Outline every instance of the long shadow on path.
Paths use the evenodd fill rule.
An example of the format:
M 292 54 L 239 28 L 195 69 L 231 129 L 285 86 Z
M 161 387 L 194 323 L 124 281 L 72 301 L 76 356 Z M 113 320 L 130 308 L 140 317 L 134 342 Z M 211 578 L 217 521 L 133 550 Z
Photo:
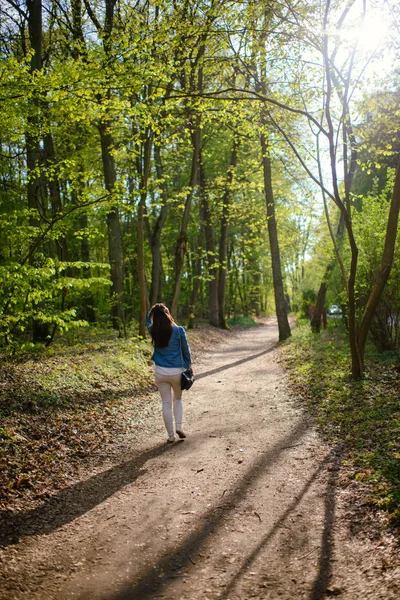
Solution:
M 251 355 L 242 359 L 236 361 L 208 371 L 201 373 L 195 375 L 196 380 L 199 380 L 205 377 L 233 368 L 250 361 L 255 360 L 255 359 L 272 352 L 277 346 L 277 344 L 273 344 L 272 346 L 256 354 Z
M 17 542 L 24 536 L 48 533 L 55 530 L 92 509 L 126 485 L 136 480 L 140 474 L 140 470 L 147 461 L 169 451 L 171 447 L 163 444 L 145 452 L 131 460 L 119 464 L 84 481 L 79 482 L 63 490 L 36 508 L 22 513 L 14 513 L 10 511 L 0 511 L 0 546 L 6 546 Z
M 5 547 L 9 545 L 18 543 L 23 536 L 47 534 L 59 528 L 92 509 L 126 485 L 136 480 L 140 470 L 147 461 L 160 455 L 170 450 L 170 446 L 163 444 L 144 452 L 131 460 L 119 464 L 84 481 L 79 482 L 62 490 L 34 509 L 20 513 L 15 513 L 8 510 L 0 511 L 0 546 Z M 197 380 L 255 359 L 272 351 L 276 347 L 274 345 L 267 349 L 230 364 L 196 375 Z
M 109 600 L 149 600 L 157 593 L 161 592 L 176 569 L 189 565 L 191 555 L 199 552 L 209 536 L 219 527 L 226 515 L 233 511 L 239 502 L 244 499 L 252 482 L 264 474 L 279 458 L 283 451 L 291 446 L 305 435 L 311 425 L 307 419 L 302 419 L 295 428 L 278 443 L 264 453 L 246 473 L 230 492 L 224 495 L 223 507 L 211 508 L 203 517 L 204 524 L 186 538 L 178 548 L 166 557 L 162 558 L 140 577 L 139 581 L 126 584 L 124 588 L 115 594 L 104 596 Z M 298 503 L 298 499 L 290 509 L 291 510 Z
M 332 452 L 334 459 L 330 469 L 324 500 L 325 508 L 325 512 L 324 525 L 321 540 L 321 550 L 318 563 L 318 571 L 309 596 L 309 600 L 323 600 L 326 596 L 326 591 L 330 582 L 333 548 L 333 528 L 335 515 L 336 497 L 337 482 L 338 472 L 340 468 L 342 453 L 340 448 L 336 450 L 334 448 Z
M 225 589 L 223 594 L 220 596 L 221 600 L 227 600 L 235 585 L 256 560 L 259 554 L 295 509 L 305 495 L 319 476 L 330 464 L 334 463 L 335 467 L 331 468 L 331 474 L 327 486 L 327 493 L 325 497 L 325 516 L 318 572 L 311 593 L 309 600 L 322 600 L 325 596 L 329 581 L 330 571 L 330 563 L 332 552 L 332 545 L 331 540 L 334 512 L 333 510 L 336 484 L 335 480 L 338 467 L 337 454 L 337 449 L 333 448 L 329 454 L 319 464 L 317 468 L 300 491 L 296 494 L 295 498 L 278 520 L 274 524 L 272 528 L 265 534 L 259 543 L 249 556 L 247 556 L 242 565 Z

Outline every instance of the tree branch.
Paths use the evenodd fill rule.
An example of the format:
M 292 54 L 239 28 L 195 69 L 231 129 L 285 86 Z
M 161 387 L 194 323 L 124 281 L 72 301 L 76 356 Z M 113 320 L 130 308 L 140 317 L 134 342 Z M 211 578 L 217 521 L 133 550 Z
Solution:
M 26 20 L 28 19 L 28 17 L 27 13 L 24 12 L 19 5 L 14 2 L 14 0 L 6 0 L 7 3 L 13 8 Z
M 99 33 L 103 33 L 103 28 L 97 18 L 91 6 L 90 5 L 88 0 L 84 0 L 85 7 L 90 18 Z
M 289 145 L 302 166 L 309 176 L 321 189 L 324 193 L 328 196 L 336 203 L 335 197 L 328 189 L 324 187 L 323 183 L 320 179 L 315 176 L 306 164 L 295 146 L 289 137 L 269 113 L 269 118 L 274 126 L 280 133 L 284 138 Z
M 167 99 L 175 99 L 191 97 L 196 98 L 215 98 L 219 100 L 233 100 L 237 101 L 242 100 L 257 100 L 269 103 L 283 109 L 295 114 L 299 114 L 304 116 L 316 125 L 319 130 L 327 137 L 329 137 L 328 132 L 321 125 L 316 118 L 306 111 L 301 109 L 297 109 L 266 96 L 263 94 L 254 90 L 231 87 L 220 90 L 211 92 L 192 92 L 172 95 Z M 249 97 L 226 97 L 220 98 L 219 96 L 229 92 L 247 94 Z

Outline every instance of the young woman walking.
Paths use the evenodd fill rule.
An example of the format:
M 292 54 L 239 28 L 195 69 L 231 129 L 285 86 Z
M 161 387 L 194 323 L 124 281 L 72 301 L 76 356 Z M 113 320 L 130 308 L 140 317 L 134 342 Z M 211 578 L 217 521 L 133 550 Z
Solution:
M 192 362 L 191 354 L 184 328 L 177 326 L 168 309 L 164 304 L 158 303 L 151 308 L 146 321 L 151 335 L 154 348 L 152 359 L 155 366 L 155 381 L 161 396 L 163 417 L 168 436 L 167 443 L 175 442 L 174 423 L 175 418 L 175 430 L 179 438 L 184 439 L 186 435 L 182 428 L 183 407 L 182 403 L 181 374 L 186 368 L 191 368 Z

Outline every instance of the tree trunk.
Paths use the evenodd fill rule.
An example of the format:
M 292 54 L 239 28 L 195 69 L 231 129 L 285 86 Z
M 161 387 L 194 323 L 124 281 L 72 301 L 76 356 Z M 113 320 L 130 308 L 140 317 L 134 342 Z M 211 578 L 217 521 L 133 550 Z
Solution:
M 193 149 L 192 162 L 188 193 L 187 193 L 184 211 L 175 251 L 175 277 L 173 293 L 171 305 L 171 313 L 174 319 L 177 317 L 179 298 L 186 250 L 187 238 L 187 229 L 189 221 L 190 211 L 193 196 L 198 177 L 198 170 L 200 150 L 201 141 L 200 116 L 196 120 L 196 126 L 192 137 Z
M 380 267 L 376 275 L 360 325 L 357 335 L 357 340 L 359 361 L 354 364 L 352 373 L 353 377 L 359 378 L 363 375 L 365 348 L 368 334 L 374 314 L 389 276 L 393 262 L 394 252 L 398 229 L 400 205 L 400 159 L 396 171 L 394 187 L 389 212 L 384 248 Z
M 58 178 L 52 177 L 47 183 L 48 187 L 53 217 L 62 212 L 63 207 L 62 203 L 60 185 Z M 51 167 L 55 162 L 55 154 L 53 138 L 49 131 L 44 137 L 44 156 L 46 167 Z M 67 240 L 65 235 L 61 235 L 56 241 L 56 249 L 57 255 L 60 261 L 68 261 L 68 253 Z M 71 270 L 67 268 L 66 273 L 67 277 L 71 275 Z
M 202 224 L 200 224 L 200 228 L 198 238 L 197 246 L 196 250 L 198 254 L 195 260 L 195 264 L 193 268 L 192 281 L 192 288 L 190 300 L 189 311 L 188 328 L 190 329 L 194 327 L 195 320 L 196 314 L 196 308 L 198 293 L 200 286 L 201 279 L 202 273 L 202 260 L 203 238 L 204 229 Z
M 229 292 L 227 295 L 228 299 L 227 314 L 227 318 L 230 319 L 235 310 L 236 298 L 236 287 L 234 273 L 234 268 L 232 262 L 234 259 L 234 242 L 235 241 L 231 240 L 230 245 L 228 241 L 227 266 L 228 280 L 229 288 Z
M 138 272 L 139 294 L 139 335 L 144 338 L 146 335 L 146 318 L 147 306 L 146 304 L 147 294 L 145 272 L 144 247 L 144 207 L 143 194 L 138 205 L 137 224 L 137 258 Z
M 332 59 L 329 53 L 329 36 L 324 34 L 322 51 L 326 78 L 325 109 L 325 115 L 328 133 L 329 148 L 333 193 L 334 200 L 342 214 L 349 241 L 351 259 L 349 277 L 338 252 L 337 254 L 347 292 L 348 304 L 348 315 L 349 341 L 351 354 L 352 372 L 354 379 L 362 376 L 364 367 L 363 356 L 360 352 L 358 341 L 358 330 L 356 316 L 356 303 L 355 290 L 358 260 L 358 250 L 351 221 L 350 186 L 352 178 L 352 166 L 353 160 L 351 159 L 350 171 L 348 171 L 348 146 L 346 142 L 347 136 L 346 129 L 351 126 L 348 103 L 348 97 L 352 62 L 346 78 L 345 88 L 342 92 L 334 83 L 337 77 Z M 340 197 L 339 182 L 337 171 L 337 132 L 333 123 L 333 113 L 331 109 L 333 88 L 337 91 L 342 104 L 343 136 L 343 153 L 345 204 Z M 324 18 L 324 29 L 327 25 L 330 8 L 330 3 L 326 3 Z M 355 139 L 352 132 L 350 141 Z
M 39 227 L 41 222 L 41 216 L 44 212 L 43 200 L 44 196 L 44 179 L 39 175 L 31 176 L 40 165 L 42 161 L 39 133 L 39 120 L 38 116 L 39 108 L 39 101 L 37 97 L 33 96 L 32 101 L 32 114 L 28 116 L 28 126 L 26 134 L 27 169 L 28 176 L 27 189 L 27 194 L 28 208 L 38 213 L 30 216 L 30 222 L 33 227 Z M 31 74 L 42 69 L 42 4 L 41 0 L 27 0 L 26 4 L 28 11 L 28 29 L 30 44 L 33 53 L 30 64 Z M 33 342 L 44 342 L 49 339 L 50 333 L 49 324 L 34 321 L 32 326 Z M 35 263 L 35 256 L 31 258 Z
M 105 189 L 109 192 L 112 205 L 107 215 L 108 247 L 111 272 L 111 296 L 110 309 L 112 326 L 119 331 L 120 336 L 126 332 L 125 323 L 124 300 L 124 276 L 122 242 L 118 205 L 113 198 L 117 177 L 112 150 L 114 146 L 114 141 L 110 131 L 111 121 L 105 116 L 97 125 L 100 136 Z M 105 0 L 104 22 L 102 27 L 87 2 L 85 5 L 91 19 L 102 39 L 105 56 L 109 63 L 112 59 L 112 38 L 114 11 L 116 0 Z M 73 4 L 73 24 L 75 41 L 79 41 L 82 35 L 81 24 L 81 5 L 79 0 Z M 100 103 L 106 100 L 110 100 L 112 95 L 110 88 L 105 92 L 99 93 L 97 97 Z
M 72 30 L 73 38 L 76 44 L 71 51 L 72 55 L 77 58 L 79 56 L 86 50 L 85 43 L 82 26 L 82 0 L 71 0 L 72 26 Z
M 160 148 L 156 143 L 154 146 L 154 157 L 157 175 L 157 179 L 161 181 L 161 187 L 162 191 L 161 196 L 162 206 L 153 228 L 150 241 L 152 256 L 152 269 L 151 292 L 150 296 L 152 305 L 158 302 L 162 302 L 162 270 L 161 247 L 161 233 L 167 217 L 168 211 L 168 199 L 165 184 L 163 181 L 163 168 L 161 158 Z
M 215 254 L 214 235 L 210 208 L 206 191 L 206 187 L 204 165 L 200 151 L 199 164 L 199 189 L 201 209 L 201 220 L 204 224 L 205 241 L 206 249 L 206 261 L 207 265 L 209 308 L 209 323 L 213 326 L 218 327 L 218 284 L 216 276 Z
M 152 263 L 152 273 L 150 297 L 150 304 L 153 305 L 156 303 L 162 302 L 162 292 L 163 288 L 162 283 L 162 268 L 161 245 L 161 228 L 152 237 L 151 243 Z
M 250 306 L 250 311 L 255 313 L 258 318 L 260 315 L 260 304 L 261 306 L 260 297 L 260 289 L 261 275 L 258 269 L 256 264 L 254 264 L 251 275 L 252 282 L 251 287 L 249 304 Z
M 118 206 L 115 204 L 110 210 L 107 215 L 108 246 L 109 250 L 109 259 L 111 270 L 111 319 L 113 328 L 119 331 L 120 336 L 125 329 L 124 302 L 124 275 L 122 245 Z M 99 126 L 105 187 L 111 196 L 114 192 L 114 188 L 116 183 L 116 172 L 113 158 L 111 151 L 114 144 L 112 136 L 107 130 L 107 125 L 102 122 Z
M 267 140 L 264 133 L 260 134 L 263 165 L 264 181 L 264 188 L 266 201 L 269 239 L 272 262 L 273 281 L 277 320 L 278 320 L 279 342 L 289 338 L 291 334 L 287 314 L 283 285 L 279 245 L 278 238 L 272 182 L 271 164 Z
M 28 29 L 31 48 L 34 52 L 31 61 L 31 71 L 33 72 L 42 68 L 42 0 L 26 0 L 26 4 L 28 11 Z
M 335 258 L 332 258 L 331 262 L 327 266 L 325 273 L 318 292 L 315 310 L 311 320 L 311 328 L 314 333 L 320 333 L 322 312 L 324 308 L 327 288 L 329 280 L 335 265 Z M 340 214 L 339 223 L 337 228 L 336 235 L 333 240 L 333 241 L 337 258 L 339 251 L 338 242 L 342 239 L 344 231 L 344 217 L 342 211 Z M 331 234 L 332 238 L 334 234 L 329 222 L 329 216 L 326 209 L 326 216 Z
M 30 69 L 32 73 L 42 69 L 42 9 L 41 0 L 27 0 L 26 4 L 28 11 L 28 29 L 31 48 L 33 52 L 30 64 Z M 41 161 L 41 155 L 39 135 L 39 125 L 38 116 L 39 102 L 35 95 L 32 100 L 33 108 L 32 114 L 28 116 L 28 130 L 26 135 L 27 165 L 28 174 L 33 173 Z M 27 190 L 28 208 L 40 212 L 41 204 L 41 181 L 40 176 L 28 177 Z M 36 216 L 31 218 L 31 223 L 34 227 L 39 225 L 39 218 Z
M 225 329 L 229 329 L 225 316 L 226 290 L 227 258 L 228 239 L 229 219 L 229 211 L 231 202 L 232 188 L 232 184 L 235 170 L 237 163 L 237 143 L 236 138 L 233 141 L 230 163 L 228 170 L 225 192 L 224 193 L 221 220 L 220 236 L 219 255 L 218 299 L 218 305 L 219 309 L 218 316 L 218 323 L 220 328 Z
M 323 311 L 325 303 L 326 292 L 327 290 L 329 277 L 331 272 L 333 268 L 333 264 L 331 262 L 327 267 L 322 281 L 318 292 L 317 299 L 314 312 L 311 319 L 311 328 L 314 333 L 320 333 L 322 316 Z
M 84 318 L 91 323 L 95 323 L 96 319 L 96 315 L 94 309 L 94 298 L 92 292 L 90 291 L 83 295 L 81 308 Z M 87 236 L 86 235 L 82 237 L 80 245 L 80 260 L 85 263 L 90 263 L 90 248 Z M 82 214 L 79 219 L 79 226 L 81 230 L 86 230 L 88 227 L 88 219 L 87 214 Z M 90 267 L 85 267 L 83 270 L 83 276 L 86 278 L 91 278 Z
M 86 58 L 86 47 L 82 25 L 82 0 L 71 0 L 72 32 L 74 43 L 71 48 L 71 54 L 74 59 Z M 96 316 L 94 308 L 95 303 L 92 292 L 89 290 L 82 298 L 82 303 L 81 310 L 85 319 L 92 323 L 96 323 Z M 88 237 L 85 235 L 81 237 L 79 260 L 85 263 L 90 263 L 90 247 Z M 79 186 L 79 191 L 72 191 L 72 201 L 77 205 L 79 201 L 79 196 L 84 192 L 84 185 L 81 179 Z M 88 215 L 85 213 L 79 217 L 79 228 L 86 231 L 88 227 Z M 85 133 L 84 129 L 80 124 L 76 124 L 76 133 L 80 140 L 84 140 Z M 86 279 L 91 277 L 90 267 L 83 268 L 83 275 Z M 80 173 L 85 172 L 82 164 L 80 167 Z M 82 149 L 77 146 L 77 150 Z
M 200 150 L 202 137 L 201 130 L 201 114 L 197 113 L 190 108 L 187 111 L 188 125 L 193 133 L 191 134 L 193 150 L 192 161 L 189 183 L 189 190 L 187 194 L 184 211 L 175 251 L 175 278 L 171 306 L 171 313 L 175 319 L 177 315 L 182 276 L 183 272 L 187 240 L 187 229 L 189 221 L 190 211 L 195 188 L 198 178 Z M 203 89 L 203 65 L 202 63 L 205 52 L 205 43 L 208 33 L 204 32 L 202 36 L 196 57 L 192 63 L 192 67 L 189 79 L 190 80 L 189 91 L 201 93 Z M 184 87 L 185 74 L 183 71 L 182 76 L 182 82 Z
M 146 337 L 146 317 L 148 306 L 148 300 L 145 271 L 144 231 L 146 226 L 149 230 L 149 223 L 145 224 L 146 205 L 152 148 L 152 142 L 153 138 L 152 133 L 149 129 L 146 133 L 146 138 L 143 144 L 142 150 L 143 154 L 143 160 L 138 164 L 140 177 L 140 199 L 138 208 L 137 225 L 138 259 L 139 300 L 139 336 Z

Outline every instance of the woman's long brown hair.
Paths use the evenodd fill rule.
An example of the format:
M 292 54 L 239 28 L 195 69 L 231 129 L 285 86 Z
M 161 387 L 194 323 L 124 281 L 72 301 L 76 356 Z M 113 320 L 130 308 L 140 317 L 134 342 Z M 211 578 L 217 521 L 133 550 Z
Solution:
M 152 337 L 153 346 L 157 348 L 164 348 L 168 345 L 172 332 L 172 325 L 175 324 L 174 320 L 171 315 L 168 308 L 163 303 L 158 303 L 153 306 L 150 311 L 150 316 L 152 319 L 152 324 L 150 328 L 151 337 Z

